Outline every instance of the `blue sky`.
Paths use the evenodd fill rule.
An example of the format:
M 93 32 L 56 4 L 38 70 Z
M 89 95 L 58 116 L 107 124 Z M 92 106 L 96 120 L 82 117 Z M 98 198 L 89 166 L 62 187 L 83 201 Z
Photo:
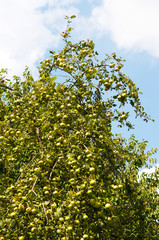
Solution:
M 73 40 L 78 41 L 84 39 L 92 39 L 95 43 L 101 59 L 105 53 L 111 54 L 113 51 L 119 56 L 126 60 L 123 71 L 133 80 L 143 93 L 141 97 L 145 111 L 155 119 L 155 123 L 151 123 L 145 124 L 141 119 L 134 121 L 135 125 L 135 130 L 130 132 L 130 134 L 135 134 L 136 138 L 140 140 L 144 139 L 149 141 L 148 148 L 159 147 L 159 109 L 158 105 L 159 101 L 159 32 L 158 24 L 159 20 L 159 1 L 157 0 L 102 0 L 9 0 L 0 0 L 0 68 L 5 67 L 9 69 L 9 76 L 17 75 L 21 76 L 26 65 L 30 67 L 34 76 L 37 76 L 36 65 L 48 55 L 48 50 L 59 49 L 61 45 L 60 34 L 66 27 L 65 15 L 71 16 L 75 14 L 77 17 L 74 21 L 73 25 L 75 29 L 73 33 Z M 128 136 L 129 132 L 123 131 L 122 134 Z M 159 164 L 159 154 L 155 154 L 157 158 Z

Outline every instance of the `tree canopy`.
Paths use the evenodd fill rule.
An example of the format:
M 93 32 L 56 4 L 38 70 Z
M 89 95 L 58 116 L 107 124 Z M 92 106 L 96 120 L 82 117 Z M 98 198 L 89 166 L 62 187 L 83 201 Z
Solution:
M 71 43 L 71 23 L 72 18 L 67 18 L 68 24 L 66 31 L 61 34 L 64 41 L 64 48 L 58 52 L 50 51 L 50 57 L 39 64 L 39 79 L 35 80 L 27 67 L 24 73 L 24 80 L 14 75 L 14 81 L 8 80 L 5 70 L 1 70 L 0 94 L 1 98 L 0 105 L 0 239 L 22 240 L 31 239 L 52 239 L 71 240 L 98 239 L 102 240 L 113 239 L 159 239 L 158 223 L 159 213 L 157 188 L 158 184 L 157 169 L 153 176 L 142 176 L 139 181 L 138 176 L 139 169 L 144 166 L 148 167 L 151 156 L 156 150 L 146 151 L 147 141 L 139 142 L 133 135 L 128 140 L 117 134 L 112 134 L 112 125 L 115 120 L 120 127 L 133 128 L 133 124 L 129 121 L 129 105 L 133 108 L 137 117 L 141 117 L 145 121 L 150 120 L 141 103 L 139 95 L 139 90 L 131 79 L 122 72 L 123 60 L 114 53 L 100 62 L 92 40 L 83 40 L 77 43 Z

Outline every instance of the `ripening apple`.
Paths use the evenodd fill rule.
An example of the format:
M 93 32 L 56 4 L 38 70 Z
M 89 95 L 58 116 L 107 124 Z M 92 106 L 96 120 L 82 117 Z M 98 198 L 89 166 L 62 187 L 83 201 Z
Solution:
M 31 207 L 27 207 L 26 210 L 26 212 L 31 212 L 32 210 L 32 208 Z
M 92 190 L 90 188 L 87 192 L 87 194 L 91 194 L 92 192 Z
M 44 192 L 46 196 L 47 195 L 49 194 L 49 191 L 46 191 Z
M 0 141 L 4 139 L 4 136 L 0 136 Z
M 75 221 L 76 224 L 79 224 L 80 222 L 77 218 Z
M 61 117 L 61 113 L 59 113 L 57 114 L 56 115 L 57 118 Z
M 64 119 L 68 119 L 68 116 L 66 115 L 63 116 Z
M 63 216 L 62 218 L 61 216 L 59 219 L 60 222 L 63 222 L 64 220 Z
M 36 168 L 33 170 L 37 173 L 40 173 L 41 172 L 41 168 L 39 167 L 37 168 Z
M 120 118 L 120 119 L 122 122 L 125 118 L 126 120 L 126 115 L 124 113 Z
M 57 229 L 57 233 L 60 234 L 61 233 L 61 229 Z
M 16 212 L 12 212 L 10 215 L 10 217 L 12 217 L 16 216 L 17 213 Z
M 101 203 L 97 201 L 96 201 L 94 205 L 95 208 L 99 208 L 101 205 Z
M 88 237 L 87 233 L 86 235 L 85 233 L 83 236 L 83 239 L 87 239 Z
M 91 206 L 92 205 L 96 204 L 95 203 L 95 199 L 90 199 Z
M 120 69 L 122 68 L 122 65 L 118 64 L 120 65 L 116 66 Z
M 114 64 L 109 64 L 109 67 L 112 68 L 116 65 Z
M 80 168 L 79 168 L 75 170 L 75 173 L 79 173 L 80 172 Z
M 72 226 L 71 225 L 67 227 L 67 231 L 71 231 L 72 230 Z
M 62 122 L 63 123 L 60 123 L 61 128 L 62 127 L 65 127 L 66 125 L 66 124 Z
M 120 95 L 119 94 L 117 98 L 120 102 L 121 100 L 122 96 Z
M 90 182 L 91 186 L 92 185 L 96 184 L 96 180 L 92 179 Z
M 118 189 L 118 185 L 112 185 L 112 187 L 114 190 Z
M 57 206 L 57 204 L 55 202 L 52 204 L 51 205 L 52 208 L 56 208 Z
M 108 202 L 105 206 L 105 208 L 110 208 L 111 206 L 110 202 L 109 204 Z
M 25 208 L 23 204 L 19 204 L 19 209 L 20 211 L 24 211 Z
M 35 226 L 34 228 L 33 226 L 31 229 L 31 232 L 35 232 L 36 230 Z
M 83 216 L 83 219 L 87 219 L 88 217 L 85 213 Z
M 126 98 L 127 94 L 125 93 L 123 93 L 121 94 L 122 98 Z
M 110 79 L 109 82 L 111 84 L 115 81 L 112 79 Z
M 49 209 L 45 212 L 48 214 L 52 214 L 53 213 L 52 209 Z
M 95 168 L 94 167 L 90 167 L 89 171 L 92 172 L 96 171 L 95 170 Z
M 24 236 L 21 236 L 17 239 L 21 240 L 24 240 Z
M 70 218 L 70 216 L 66 216 L 65 219 L 65 220 L 69 220 Z
M 83 193 L 80 191 L 76 193 L 76 196 L 79 196 Z
M 37 212 L 37 211 L 34 207 L 31 211 L 33 214 Z

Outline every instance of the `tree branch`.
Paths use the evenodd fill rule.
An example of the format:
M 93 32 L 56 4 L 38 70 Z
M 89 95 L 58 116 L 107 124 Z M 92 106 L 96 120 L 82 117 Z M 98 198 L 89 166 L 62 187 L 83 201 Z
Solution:
M 50 173 L 49 180 L 50 182 L 52 175 L 53 171 L 55 168 L 58 161 L 58 159 L 57 159 L 54 164 Z
M 47 223 L 47 225 L 49 221 L 46 211 L 44 204 L 43 202 L 42 204 L 44 211 Z
M 15 90 L 13 88 L 9 87 L 4 84 L 0 83 L 0 86 L 4 88 L 8 89 L 14 92 Z M 17 94 L 21 97 L 23 96 L 19 93 Z

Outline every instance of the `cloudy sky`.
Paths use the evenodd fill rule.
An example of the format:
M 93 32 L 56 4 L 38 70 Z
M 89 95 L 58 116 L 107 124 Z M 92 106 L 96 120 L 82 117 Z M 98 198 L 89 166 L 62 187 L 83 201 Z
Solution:
M 0 0 L 0 68 L 9 68 L 10 77 L 15 74 L 21 76 L 26 65 L 30 67 L 33 73 L 36 77 L 36 65 L 47 56 L 50 49 L 55 50 L 59 49 L 61 44 L 60 33 L 65 30 L 66 24 L 65 15 L 71 16 L 75 14 L 77 17 L 74 21 L 74 29 L 73 37 L 76 41 L 90 38 L 95 42 L 96 48 L 100 54 L 101 60 L 105 53 L 110 53 L 115 52 L 120 56 L 126 60 L 124 71 L 133 80 L 143 93 L 141 99 L 146 111 L 156 120 L 156 122 L 146 124 L 140 120 L 135 121 L 136 126 L 136 130 L 133 132 L 139 140 L 145 139 L 149 141 L 148 148 L 159 147 L 159 77 L 159 29 L 158 25 L 159 21 L 159 0 L 94 0 L 4 0 Z M 155 154 L 157 158 L 159 164 L 159 154 Z M 126 136 L 128 136 L 126 132 L 123 132 Z

